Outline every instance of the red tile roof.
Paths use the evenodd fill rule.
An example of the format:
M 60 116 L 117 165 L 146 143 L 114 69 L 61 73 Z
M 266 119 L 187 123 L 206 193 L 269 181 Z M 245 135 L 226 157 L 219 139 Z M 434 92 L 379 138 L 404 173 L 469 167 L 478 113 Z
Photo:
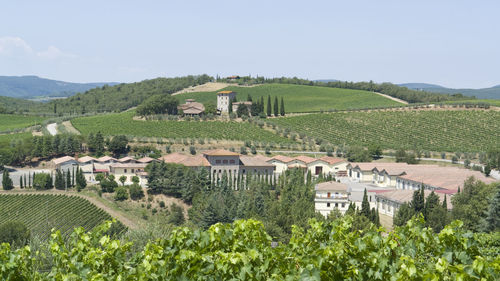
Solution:
M 216 150 L 211 150 L 205 151 L 204 150 L 203 155 L 214 156 L 239 156 L 239 154 L 235 152 L 227 151 L 229 150 L 219 149 L 214 149 Z
M 338 158 L 327 156 L 325 156 L 318 159 L 321 160 L 325 162 L 326 162 L 331 165 L 343 162 L 347 162 L 345 161 L 347 160 Z
M 273 157 L 269 160 L 275 160 L 285 163 L 287 163 L 293 160 L 295 158 L 293 158 L 286 156 L 281 155 L 277 155 Z

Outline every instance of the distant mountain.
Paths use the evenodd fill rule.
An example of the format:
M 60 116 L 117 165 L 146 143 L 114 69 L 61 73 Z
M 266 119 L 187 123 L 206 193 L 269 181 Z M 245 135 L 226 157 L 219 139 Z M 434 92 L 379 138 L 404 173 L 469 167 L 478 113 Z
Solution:
M 494 86 L 489 88 L 475 89 L 456 89 L 443 87 L 439 85 L 430 84 L 422 83 L 406 83 L 397 85 L 401 86 L 406 87 L 413 90 L 419 90 L 431 92 L 450 94 L 455 94 L 460 93 L 467 96 L 474 96 L 479 99 L 500 99 L 500 85 Z
M 86 91 L 90 89 L 107 85 L 113 86 L 119 83 L 106 83 L 102 82 L 98 83 L 73 83 L 42 78 L 35 76 L 0 76 L 0 96 L 3 96 L 28 99 L 36 97 L 64 97 L 71 96 L 77 93 Z

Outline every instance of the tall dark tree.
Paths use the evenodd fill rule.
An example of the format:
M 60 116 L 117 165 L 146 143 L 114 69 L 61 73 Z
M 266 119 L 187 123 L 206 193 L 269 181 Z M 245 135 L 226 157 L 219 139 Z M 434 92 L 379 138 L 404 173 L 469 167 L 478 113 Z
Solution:
M 270 95 L 268 95 L 267 108 L 266 107 L 267 112 L 267 116 L 270 117 L 272 114 L 272 108 L 271 99 Z
M 2 185 L 4 190 L 10 190 L 14 188 L 12 180 L 10 177 L 10 175 L 8 169 L 4 169 L 2 179 Z
M 500 231 L 500 184 L 497 184 L 496 188 L 496 192 L 490 203 L 483 222 L 482 223 L 482 230 L 487 232 Z
M 108 146 L 108 150 L 113 153 L 114 156 L 117 157 L 122 154 L 126 153 L 127 151 L 128 140 L 126 136 L 121 135 L 119 136 L 114 136 L 110 142 Z
M 370 205 L 368 200 L 367 191 L 365 187 L 361 208 L 361 214 L 365 216 L 366 218 L 370 218 L 371 216 L 371 214 Z
M 280 115 L 283 116 L 285 116 L 285 111 L 284 100 L 282 96 L 281 98 L 280 111 Z
M 424 189 L 423 184 L 421 188 L 422 189 L 416 190 L 414 191 L 413 196 L 412 202 L 412 206 L 415 212 L 415 214 L 419 213 L 423 213 L 425 204 L 425 200 Z
M 20 185 L 19 183 L 20 189 L 22 189 L 24 188 L 23 184 L 23 181 L 22 174 L 19 179 Z
M 279 114 L 279 105 L 278 98 L 276 95 L 274 103 L 274 115 L 276 118 Z
M 78 192 L 85 188 L 87 184 L 86 181 L 86 180 L 81 169 L 82 168 L 77 168 L 76 173 L 76 188 Z
M 72 187 L 72 185 L 71 174 L 69 169 L 68 167 L 66 174 L 66 178 L 65 187 L 68 189 Z
M 55 182 L 54 183 L 56 189 L 60 190 L 64 190 L 65 188 L 65 184 L 64 177 L 61 171 L 59 170 L 57 170 L 55 178 Z

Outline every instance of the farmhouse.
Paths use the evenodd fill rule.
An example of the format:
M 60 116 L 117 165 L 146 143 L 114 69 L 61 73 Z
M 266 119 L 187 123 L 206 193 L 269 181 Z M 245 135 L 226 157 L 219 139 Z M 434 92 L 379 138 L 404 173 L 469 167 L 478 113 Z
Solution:
M 74 167 L 78 167 L 79 163 L 76 159 L 70 156 L 65 156 L 63 157 L 57 158 L 52 160 L 52 161 L 55 166 L 56 170 L 61 171 L 63 171 L 61 172 L 69 170 L 72 171 Z
M 349 195 L 347 185 L 334 181 L 320 183 L 315 185 L 315 211 L 320 213 L 324 216 L 327 217 L 333 209 L 337 209 L 343 214 L 347 211 L 349 204 Z
M 148 165 L 145 163 L 117 163 L 109 165 L 110 173 L 114 175 L 117 182 L 121 176 L 125 176 L 126 178 L 125 184 L 133 184 L 132 178 L 136 175 L 139 179 L 139 184 L 144 187 L 147 183 L 146 172 L 145 174 L 144 168 Z
M 237 112 L 238 108 L 241 106 L 246 106 L 249 114 L 250 115 L 252 103 L 251 101 L 244 101 L 242 102 L 233 102 L 232 105 L 232 110 L 233 112 Z
M 203 104 L 195 101 L 194 99 L 186 99 L 185 104 L 178 106 L 178 110 L 181 111 L 184 116 L 198 116 L 202 115 L 205 111 L 205 108 Z
M 375 195 L 377 203 L 378 212 L 392 217 L 396 214 L 398 209 L 403 203 L 407 203 L 412 201 L 414 190 L 392 190 L 394 191 L 389 191 L 378 193 Z M 447 203 L 447 207 L 450 211 L 452 207 L 451 200 L 451 195 L 447 196 L 445 192 L 439 191 L 435 191 L 436 195 L 438 195 L 441 203 L 446 197 Z M 424 195 L 426 199 L 429 194 L 433 191 L 428 190 L 424 190 Z
M 299 168 L 309 172 L 313 175 L 317 176 L 322 175 L 327 175 L 338 176 L 338 173 L 345 171 L 348 163 L 346 160 L 327 156 L 319 158 L 314 158 L 307 156 L 290 157 L 279 155 L 275 156 L 268 160 L 268 163 L 272 164 L 276 166 L 276 173 L 281 173 L 285 171 L 290 168 Z
M 229 106 L 232 100 L 236 97 L 236 93 L 232 91 L 221 91 L 217 93 L 217 110 L 220 114 L 229 112 Z

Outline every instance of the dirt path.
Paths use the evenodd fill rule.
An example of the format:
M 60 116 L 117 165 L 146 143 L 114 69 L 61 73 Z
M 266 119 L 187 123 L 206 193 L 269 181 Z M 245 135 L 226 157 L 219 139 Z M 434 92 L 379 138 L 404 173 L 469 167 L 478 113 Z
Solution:
M 62 191 L 58 190 L 46 191 L 40 191 L 14 190 L 6 191 L 0 190 L 0 194 L 48 194 L 52 195 L 57 194 L 67 195 L 78 196 L 87 200 L 93 204 L 97 207 L 105 211 L 112 217 L 120 221 L 126 226 L 131 229 L 136 229 L 140 226 L 132 220 L 128 218 L 121 213 L 109 207 L 105 204 L 95 198 L 73 191 Z
M 65 128 L 67 132 L 74 134 L 80 135 L 81 133 L 74 127 L 73 126 L 71 122 L 72 121 L 64 121 L 62 124 Z
M 51 123 L 47 125 L 47 129 L 50 134 L 50 135 L 54 136 L 58 133 L 57 130 L 57 123 Z
M 209 82 L 204 84 L 186 88 L 177 92 L 173 93 L 172 96 L 184 93 L 201 92 L 210 92 L 217 91 L 224 88 L 235 84 L 224 83 L 218 82 Z
M 387 98 L 392 100 L 398 102 L 405 104 L 409 104 L 408 102 L 394 97 L 384 94 L 376 92 L 374 92 L 374 93 Z

